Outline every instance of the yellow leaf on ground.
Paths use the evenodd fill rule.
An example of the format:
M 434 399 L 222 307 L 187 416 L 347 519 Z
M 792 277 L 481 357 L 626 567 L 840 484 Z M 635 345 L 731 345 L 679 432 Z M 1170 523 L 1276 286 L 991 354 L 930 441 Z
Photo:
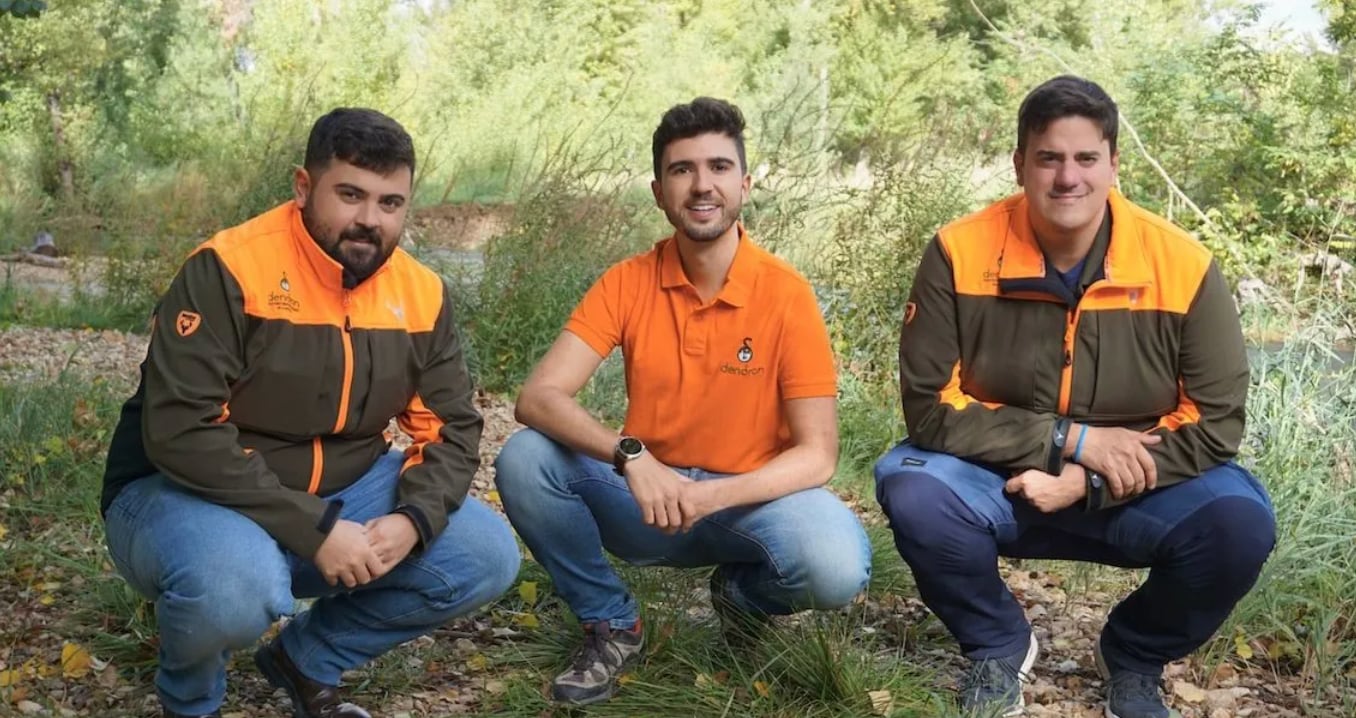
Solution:
M 629 673 L 625 673 L 619 677 L 617 681 L 619 685 L 624 686 L 634 682 L 635 678 L 633 674 Z
M 515 621 L 520 627 L 531 629 L 536 629 L 540 627 L 540 623 L 538 617 L 532 613 L 524 613 L 516 617 Z
M 708 688 L 714 685 L 714 683 L 709 675 L 703 673 L 699 673 L 695 676 L 693 685 L 698 688 Z
M 881 716 L 887 716 L 893 712 L 894 704 L 893 697 L 890 691 L 884 690 L 879 690 L 875 691 L 869 691 L 867 694 L 871 704 L 872 713 Z
M 538 598 L 538 586 L 536 582 L 528 581 L 522 581 L 518 588 L 519 595 L 523 602 L 530 606 L 534 606 L 537 602 Z
M 0 688 L 7 688 L 18 684 L 22 678 L 20 671 L 16 669 L 0 671 Z
M 7 534 L 7 528 L 2 524 L 0 524 L 0 540 L 4 540 Z
M 1234 639 L 1235 651 L 1238 656 L 1244 660 L 1248 660 L 1254 657 L 1254 652 L 1242 630 L 1235 632 Z
M 67 678 L 76 679 L 81 678 L 89 674 L 92 662 L 91 656 L 84 648 L 75 643 L 68 642 L 63 645 L 61 662 L 63 675 Z
M 769 685 L 765 682 L 760 680 L 753 683 L 753 689 L 761 698 L 770 698 L 770 690 Z
M 45 594 L 39 598 L 39 603 L 45 606 L 52 606 L 55 602 L 55 597 L 50 594 Z
M 502 506 L 502 502 L 498 490 L 491 490 L 484 495 L 484 499 L 488 502 L 497 506 Z
M 466 662 L 468 669 L 475 671 L 482 671 L 486 669 L 488 665 L 488 660 L 484 654 L 478 653 L 468 658 Z

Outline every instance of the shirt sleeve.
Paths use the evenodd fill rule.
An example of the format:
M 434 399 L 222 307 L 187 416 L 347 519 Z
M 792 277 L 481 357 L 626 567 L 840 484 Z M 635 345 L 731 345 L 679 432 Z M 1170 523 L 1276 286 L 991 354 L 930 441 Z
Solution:
M 567 321 L 564 329 L 577 336 L 587 344 L 601 357 L 607 357 L 621 342 L 624 312 L 624 276 L 627 266 L 623 263 L 609 268 L 590 288 L 578 304 Z
M 783 348 L 778 381 L 782 399 L 792 399 L 836 396 L 837 391 L 835 366 L 831 343 L 821 311 L 809 282 L 800 281 L 786 304 L 783 322 Z

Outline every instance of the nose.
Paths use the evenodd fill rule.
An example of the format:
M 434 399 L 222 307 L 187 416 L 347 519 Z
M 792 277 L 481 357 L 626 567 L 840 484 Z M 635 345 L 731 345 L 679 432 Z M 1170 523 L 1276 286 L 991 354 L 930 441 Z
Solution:
M 378 226 L 380 209 L 376 201 L 368 201 L 362 203 L 355 217 L 355 223 L 366 228 L 373 228 Z
M 710 174 L 704 169 L 698 168 L 693 171 L 693 179 L 691 187 L 691 193 L 698 196 L 703 195 L 711 191 L 713 187 Z
M 1080 177 L 1078 164 L 1074 161 L 1060 162 L 1054 178 L 1055 187 L 1062 189 L 1070 189 L 1076 187 L 1080 182 Z

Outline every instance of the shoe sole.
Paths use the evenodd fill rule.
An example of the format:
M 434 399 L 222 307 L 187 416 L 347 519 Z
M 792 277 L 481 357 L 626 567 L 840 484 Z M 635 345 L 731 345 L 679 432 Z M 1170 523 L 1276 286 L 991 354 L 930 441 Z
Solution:
M 310 718 L 302 706 L 302 700 L 275 662 L 265 646 L 254 653 L 254 664 L 272 687 L 284 689 L 292 704 L 292 712 L 293 718 Z

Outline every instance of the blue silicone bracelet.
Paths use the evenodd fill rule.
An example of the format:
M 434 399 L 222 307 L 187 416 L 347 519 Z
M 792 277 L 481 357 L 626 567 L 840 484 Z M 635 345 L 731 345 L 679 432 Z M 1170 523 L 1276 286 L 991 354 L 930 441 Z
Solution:
M 1084 426 L 1080 427 L 1080 435 L 1078 441 L 1076 442 L 1075 449 L 1072 455 L 1072 459 L 1074 463 L 1078 463 L 1080 459 L 1080 455 L 1082 446 L 1087 434 L 1088 428 L 1085 424 Z

